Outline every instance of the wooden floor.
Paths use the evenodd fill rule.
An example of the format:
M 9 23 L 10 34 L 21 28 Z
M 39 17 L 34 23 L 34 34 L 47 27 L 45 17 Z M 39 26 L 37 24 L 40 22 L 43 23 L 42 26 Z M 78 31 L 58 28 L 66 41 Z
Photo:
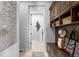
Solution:
M 20 57 L 48 57 L 48 56 L 47 52 L 40 52 L 38 51 L 34 52 L 36 51 L 32 52 L 32 50 L 31 50 L 24 52 L 20 52 Z
M 43 46 L 41 42 L 42 41 L 36 40 L 32 40 L 32 49 L 28 51 L 20 52 L 20 57 L 48 57 L 48 55 L 46 51 L 45 51 Z
M 30 50 L 26 52 L 20 57 L 32 57 L 32 51 Z
M 45 56 L 44 52 L 33 52 L 32 55 L 32 57 L 45 57 Z

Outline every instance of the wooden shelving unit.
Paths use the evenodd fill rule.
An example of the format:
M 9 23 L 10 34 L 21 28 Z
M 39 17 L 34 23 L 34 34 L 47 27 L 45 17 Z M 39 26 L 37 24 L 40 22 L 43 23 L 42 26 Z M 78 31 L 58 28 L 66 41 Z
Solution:
M 50 16 L 52 17 L 50 18 L 50 26 L 51 28 L 55 28 L 55 36 L 56 36 L 56 39 L 55 40 L 56 42 L 55 43 L 57 43 L 57 28 L 67 27 L 67 26 L 72 26 L 72 25 L 79 24 L 79 2 L 78 1 L 66 1 L 66 2 L 63 2 L 63 1 L 56 1 L 56 2 L 52 3 L 52 5 L 50 6 L 49 10 L 50 10 Z M 56 15 L 56 16 L 52 16 L 51 13 Z M 57 4 L 58 6 L 55 7 L 56 9 L 53 8 Z M 51 10 L 55 10 L 55 12 Z M 61 7 L 62 4 L 64 5 Z M 67 21 L 64 21 L 66 19 Z M 61 4 L 61 3 L 63 3 Z M 56 12 L 56 14 L 55 13 Z M 60 8 L 59 8 L 60 7 Z M 57 8 L 58 8 L 58 9 Z M 63 8 L 63 9 L 62 9 Z M 57 9 L 57 10 L 56 9 Z M 59 21 L 59 22 L 58 22 Z M 67 23 L 66 22 L 67 22 Z
M 79 27 L 78 29 L 79 26 L 79 1 L 55 1 L 57 2 L 54 1 L 51 5 L 49 9 L 50 11 L 50 26 L 51 28 L 55 28 L 55 42 L 55 46 L 53 46 L 54 44 L 51 44 L 52 48 L 48 47 L 48 54 L 51 56 L 55 55 L 56 57 L 57 55 L 60 56 L 57 51 L 57 54 L 55 54 L 53 50 L 53 49 L 56 50 L 53 48 L 59 46 L 57 44 L 59 36 L 58 31 L 59 29 L 66 28 L 68 30 L 67 34 L 68 32 L 67 36 L 70 32 L 71 29 L 72 31 L 74 27 L 75 28 L 78 30 L 75 32 L 77 35 L 76 34 L 77 38 L 76 40 L 78 40 L 79 42 L 78 38 L 79 40 L 79 33 L 78 35 L 79 31 Z M 66 55 L 63 54 L 61 55 L 65 55 L 64 56 L 68 55 L 69 56 L 68 54 L 70 53 L 67 54 L 66 52 L 66 54 Z M 66 51 L 64 50 L 63 52 L 65 53 Z M 51 51 L 53 51 L 53 55 L 52 52 Z M 78 24 L 78 27 L 75 26 L 77 26 Z M 49 43 L 48 45 L 50 45 Z M 69 27 L 70 27 L 70 28 L 69 29 Z M 76 33 L 76 32 L 77 32 L 78 33 Z M 57 47 L 57 49 L 58 49 L 58 48 Z M 62 50 L 61 49 L 61 51 L 62 51 Z M 56 52 L 56 51 L 55 50 L 55 52 Z M 61 53 L 61 52 L 60 51 L 60 53 Z
M 79 21 L 75 22 L 73 22 L 69 24 L 62 25 L 58 26 L 55 26 L 55 28 L 58 27 L 62 27 L 71 25 L 78 24 L 79 24 Z
M 68 1 L 68 2 L 63 2 L 63 1 L 59 2 L 57 1 L 57 2 L 52 3 L 53 6 L 50 7 L 50 12 L 51 12 L 50 14 L 51 18 L 50 18 L 50 25 L 51 25 L 51 27 L 54 27 L 57 28 L 57 27 L 68 26 L 68 25 L 78 24 L 79 23 L 79 2 L 78 1 L 77 2 L 73 2 L 73 1 L 71 2 L 71 1 Z M 63 24 L 64 18 L 67 18 L 67 17 L 72 17 L 70 18 L 71 19 L 71 22 L 67 24 Z M 60 9 L 59 9 L 56 11 L 56 9 L 59 7 L 54 5 L 59 5 L 60 6 Z M 59 21 L 59 26 L 56 23 L 57 21 Z M 56 16 L 52 16 L 51 13 L 53 14 L 55 14 Z M 61 5 L 64 4 L 62 8 Z M 55 11 L 52 12 L 52 10 L 55 10 Z M 53 8 L 55 6 L 55 8 Z M 55 12 L 56 12 L 56 15 Z M 58 3 L 60 3 L 58 4 Z M 63 7 L 65 7 L 63 8 Z M 57 8 L 55 9 L 55 8 Z M 58 11 L 58 10 L 60 10 Z M 53 26 L 52 25 L 53 24 Z M 65 3 L 65 4 L 64 3 Z M 54 13 L 53 12 L 54 12 Z M 57 26 L 56 26 L 57 25 Z

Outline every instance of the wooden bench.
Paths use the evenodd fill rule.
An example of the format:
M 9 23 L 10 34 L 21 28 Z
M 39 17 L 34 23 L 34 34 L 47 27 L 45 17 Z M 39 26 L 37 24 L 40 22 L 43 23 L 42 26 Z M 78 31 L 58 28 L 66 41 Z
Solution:
M 69 57 L 69 54 L 65 51 L 61 49 L 59 49 L 55 43 L 47 43 L 47 51 L 49 56 L 52 57 Z

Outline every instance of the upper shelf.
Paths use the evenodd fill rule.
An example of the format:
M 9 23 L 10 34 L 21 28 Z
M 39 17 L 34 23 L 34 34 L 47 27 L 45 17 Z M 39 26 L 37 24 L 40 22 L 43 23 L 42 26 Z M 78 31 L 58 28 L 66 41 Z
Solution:
M 61 27 L 75 24 L 79 24 L 79 2 L 73 2 L 71 6 L 67 6 L 66 9 L 63 10 L 63 11 L 53 18 L 51 18 L 50 23 L 50 25 L 54 24 L 53 28 L 54 26 L 56 28 L 57 27 Z M 63 21 L 65 21 L 63 20 L 69 21 L 65 19 L 67 19 L 69 18 L 67 17 L 72 17 L 70 18 L 69 19 L 70 20 L 72 21 L 66 24 L 65 25 Z M 55 5 L 56 5 L 54 1 L 53 7 Z M 67 5 L 69 3 L 69 4 L 72 2 L 69 2 L 67 3 L 66 1 Z M 52 6 L 51 9 L 50 11 L 52 11 Z M 59 25 L 55 25 L 58 24 L 59 23 Z M 61 8 L 61 6 L 59 7 Z M 50 16 L 52 16 L 51 14 Z M 60 3 L 60 2 L 59 1 L 59 3 Z M 56 6 L 55 7 L 56 9 Z M 61 10 L 62 9 L 60 9 L 60 10 Z M 53 12 L 53 14 L 54 14 L 54 13 Z M 65 3 L 65 2 L 64 2 L 64 3 Z

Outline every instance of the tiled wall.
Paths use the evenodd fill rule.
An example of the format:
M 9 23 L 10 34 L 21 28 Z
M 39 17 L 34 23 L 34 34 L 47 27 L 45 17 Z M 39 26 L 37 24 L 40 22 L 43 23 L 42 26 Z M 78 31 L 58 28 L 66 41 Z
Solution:
M 0 52 L 7 48 L 13 44 L 16 43 L 16 2 L 14 1 L 0 1 Z

